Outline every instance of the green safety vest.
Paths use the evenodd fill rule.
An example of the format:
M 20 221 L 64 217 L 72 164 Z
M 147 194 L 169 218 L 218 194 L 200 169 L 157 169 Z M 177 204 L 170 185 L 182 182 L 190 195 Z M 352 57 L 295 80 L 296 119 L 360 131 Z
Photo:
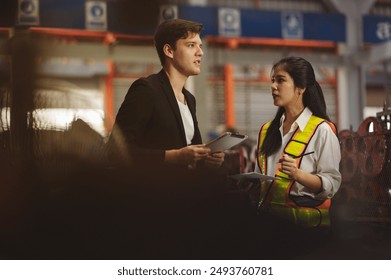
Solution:
M 280 171 L 281 163 L 278 164 L 274 175 L 282 179 L 269 182 L 263 181 L 261 187 L 260 208 L 268 211 L 272 214 L 285 219 L 297 225 L 306 227 L 329 226 L 330 224 L 329 209 L 331 204 L 331 200 L 327 199 L 317 206 L 313 207 L 299 206 L 293 201 L 290 195 L 291 188 L 295 181 L 290 179 L 288 175 Z M 316 116 L 312 115 L 303 131 L 297 128 L 292 137 L 285 147 L 283 153 L 296 157 L 296 163 L 299 168 L 302 158 L 298 157 L 306 151 L 307 146 L 319 125 L 324 122 L 328 123 L 336 134 L 336 129 L 334 124 Z M 267 174 L 267 167 L 265 155 L 260 153 L 267 131 L 271 123 L 270 121 L 262 126 L 259 135 L 258 152 L 258 164 L 262 174 Z

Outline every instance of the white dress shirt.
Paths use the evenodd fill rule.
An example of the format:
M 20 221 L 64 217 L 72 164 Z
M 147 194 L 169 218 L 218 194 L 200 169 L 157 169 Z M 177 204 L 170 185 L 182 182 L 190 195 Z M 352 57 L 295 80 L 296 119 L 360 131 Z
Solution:
M 187 105 L 181 102 L 177 99 L 178 104 L 180 111 L 181 116 L 185 131 L 186 137 L 187 145 L 190 145 L 194 136 L 195 129 L 194 128 L 194 122 L 190 111 Z
M 310 141 L 305 152 L 310 152 L 314 151 L 314 153 L 303 157 L 301 162 L 300 169 L 320 177 L 322 182 L 322 192 L 315 194 L 304 186 L 297 182 L 294 183 L 291 189 L 291 195 L 302 196 L 306 195 L 318 199 L 332 198 L 339 188 L 341 183 L 341 174 L 339 171 L 339 165 L 341 158 L 341 154 L 339 140 L 330 127 L 326 122 L 323 122 L 317 129 L 314 135 Z M 281 157 L 282 154 L 285 147 L 291 138 L 297 127 L 298 127 L 302 132 L 308 122 L 312 114 L 311 109 L 305 108 L 304 110 L 292 125 L 289 131 L 286 135 L 283 135 L 283 123 L 286 115 L 282 115 L 280 122 L 280 131 L 282 139 L 282 144 L 278 151 L 267 158 L 267 175 L 271 176 L 275 176 L 276 168 L 276 164 Z M 255 169 L 256 172 L 261 172 L 257 162 Z

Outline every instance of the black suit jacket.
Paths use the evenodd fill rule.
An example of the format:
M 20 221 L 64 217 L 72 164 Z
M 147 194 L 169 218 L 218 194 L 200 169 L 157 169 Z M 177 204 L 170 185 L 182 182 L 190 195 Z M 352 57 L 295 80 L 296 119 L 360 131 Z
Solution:
M 174 93 L 168 78 L 163 69 L 159 73 L 151 75 L 145 78 L 141 78 L 135 81 L 130 87 L 120 108 L 116 117 L 116 126 L 122 131 L 129 149 L 132 161 L 135 165 L 142 164 L 147 164 L 148 166 L 161 165 L 164 161 L 165 150 L 178 149 L 186 146 L 186 136 L 178 104 Z M 191 144 L 198 144 L 202 143 L 201 137 L 196 116 L 196 101 L 194 96 L 184 88 L 183 93 L 193 118 L 195 131 Z
M 177 149 L 187 146 L 186 139 L 179 107 L 174 93 L 167 76 L 163 70 L 158 73 L 135 81 L 130 87 L 116 117 L 116 127 L 120 128 L 127 141 L 130 153 L 132 157 L 133 168 L 125 168 L 125 173 L 119 173 L 121 179 L 130 180 L 132 188 L 126 188 L 125 194 L 129 191 L 131 195 L 125 201 L 132 203 L 132 211 L 138 214 L 134 216 L 136 221 L 142 221 L 141 226 L 137 224 L 136 228 L 142 230 L 145 242 L 139 240 L 139 235 L 132 240 L 137 240 L 135 247 L 148 257 L 176 257 L 188 253 L 189 246 L 194 246 L 189 255 L 200 253 L 200 257 L 209 247 L 198 244 L 210 244 L 205 241 L 210 240 L 210 229 L 216 226 L 216 219 L 223 217 L 218 210 L 218 216 L 211 214 L 216 210 L 216 206 L 221 207 L 223 198 L 221 190 L 224 186 L 224 177 L 219 174 L 220 169 L 206 168 L 202 161 L 198 162 L 195 170 L 183 165 L 163 164 L 165 151 L 171 149 Z M 193 118 L 195 131 L 191 144 L 200 144 L 202 141 L 196 118 L 196 102 L 194 96 L 186 90 L 182 89 Z M 206 229 L 204 237 L 205 242 L 198 243 L 201 237 L 199 233 L 202 228 Z M 159 229 L 158 236 L 155 226 Z M 132 227 L 131 235 L 135 232 Z M 205 216 L 209 219 L 206 223 Z

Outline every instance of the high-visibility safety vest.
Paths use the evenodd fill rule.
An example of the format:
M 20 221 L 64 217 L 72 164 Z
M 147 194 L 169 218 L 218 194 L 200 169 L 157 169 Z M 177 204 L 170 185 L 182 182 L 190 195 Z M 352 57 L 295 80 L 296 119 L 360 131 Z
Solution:
M 332 201 L 329 198 L 319 202 L 319 205 L 309 207 L 299 205 L 291 198 L 290 191 L 295 180 L 290 179 L 288 175 L 280 171 L 281 163 L 278 163 L 276 169 L 275 176 L 281 179 L 270 182 L 263 181 L 261 187 L 260 208 L 264 210 L 268 211 L 272 214 L 285 219 L 297 225 L 307 227 L 330 226 L 329 209 Z M 303 131 L 301 131 L 298 127 L 284 149 L 284 153 L 296 158 L 296 163 L 299 168 L 303 157 L 299 156 L 305 153 L 309 142 L 320 124 L 324 122 L 328 123 L 336 134 L 336 128 L 334 124 L 316 116 L 312 115 Z M 270 127 L 271 121 L 262 126 L 259 134 L 258 153 L 258 164 L 262 174 L 267 174 L 266 156 L 260 152 L 268 129 Z

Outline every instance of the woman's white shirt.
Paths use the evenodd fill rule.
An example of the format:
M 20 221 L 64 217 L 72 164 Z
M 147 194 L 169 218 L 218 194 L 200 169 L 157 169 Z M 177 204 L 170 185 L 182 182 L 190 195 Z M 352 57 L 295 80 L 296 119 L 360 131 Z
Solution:
M 341 154 L 339 141 L 329 125 L 324 121 L 317 129 L 309 143 L 305 152 L 310 152 L 314 151 L 314 153 L 303 157 L 301 163 L 300 168 L 305 171 L 320 177 L 322 182 L 322 192 L 315 194 L 296 181 L 292 186 L 290 194 L 300 196 L 306 195 L 318 199 L 332 198 L 339 188 L 341 183 L 341 174 L 339 171 L 339 166 L 341 158 Z M 275 153 L 267 158 L 267 175 L 271 176 L 275 176 L 277 163 L 281 156 L 285 147 L 291 138 L 297 127 L 299 128 L 302 132 L 308 122 L 312 114 L 311 109 L 305 108 L 304 110 L 292 125 L 289 131 L 286 135 L 283 135 L 283 123 L 286 115 L 282 115 L 280 122 L 280 131 L 282 139 L 282 144 L 279 150 Z M 261 172 L 258 163 L 255 168 L 255 172 Z

